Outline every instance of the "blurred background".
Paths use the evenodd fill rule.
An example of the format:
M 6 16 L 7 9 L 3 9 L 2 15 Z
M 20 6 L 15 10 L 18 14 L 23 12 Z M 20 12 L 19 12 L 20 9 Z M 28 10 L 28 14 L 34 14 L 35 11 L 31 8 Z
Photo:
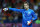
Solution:
M 8 8 L 15 8 L 20 9 L 24 9 L 23 4 L 25 1 L 27 1 L 28 2 L 30 7 L 29 8 L 34 10 L 38 18 L 36 21 L 33 21 L 33 27 L 40 27 L 40 0 L 4 0 L 0 0 L 0 27 L 22 27 L 22 14 L 20 12 L 10 11 L 9 10 L 5 12 L 5 11 L 2 10 L 2 9 L 7 7 Z

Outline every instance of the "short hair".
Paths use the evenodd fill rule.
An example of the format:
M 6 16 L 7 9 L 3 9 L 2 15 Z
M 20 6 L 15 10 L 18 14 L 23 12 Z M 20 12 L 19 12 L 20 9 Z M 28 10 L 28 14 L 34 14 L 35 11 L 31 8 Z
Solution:
M 23 3 L 26 4 L 26 2 L 28 6 L 29 4 L 27 1 Z

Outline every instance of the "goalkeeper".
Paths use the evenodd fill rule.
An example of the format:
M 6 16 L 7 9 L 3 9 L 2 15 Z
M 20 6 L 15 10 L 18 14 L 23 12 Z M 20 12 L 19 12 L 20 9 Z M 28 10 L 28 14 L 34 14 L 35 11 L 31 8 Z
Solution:
M 32 21 L 33 21 L 37 19 L 37 17 L 35 13 L 32 9 L 29 9 L 29 5 L 28 2 L 24 2 L 24 8 L 26 9 L 22 9 L 10 8 L 4 8 L 3 10 L 5 11 L 10 10 L 22 13 L 22 27 L 32 27 Z

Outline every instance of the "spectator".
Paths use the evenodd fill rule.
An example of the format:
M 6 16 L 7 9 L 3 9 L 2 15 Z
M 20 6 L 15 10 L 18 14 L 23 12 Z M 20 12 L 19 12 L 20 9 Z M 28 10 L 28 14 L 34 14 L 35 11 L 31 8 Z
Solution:
M 9 16 L 8 19 L 9 19 L 9 23 L 13 23 L 13 16 Z

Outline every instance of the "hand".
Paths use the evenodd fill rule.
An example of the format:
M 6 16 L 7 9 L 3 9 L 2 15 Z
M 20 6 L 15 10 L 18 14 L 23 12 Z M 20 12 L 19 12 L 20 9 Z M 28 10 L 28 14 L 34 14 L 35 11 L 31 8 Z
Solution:
M 33 20 L 31 20 L 26 22 L 28 23 L 26 24 L 30 25 L 31 24 Z
M 7 8 L 3 8 L 4 11 L 7 11 L 9 9 Z

